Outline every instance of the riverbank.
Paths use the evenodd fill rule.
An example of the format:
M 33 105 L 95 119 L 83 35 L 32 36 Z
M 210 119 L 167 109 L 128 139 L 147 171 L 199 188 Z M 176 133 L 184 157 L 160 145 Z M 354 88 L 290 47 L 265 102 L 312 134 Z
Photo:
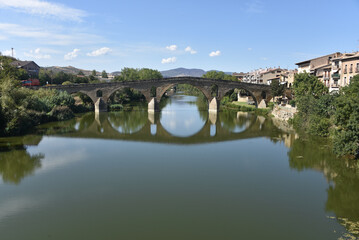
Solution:
M 242 102 L 232 101 L 234 102 L 227 102 L 221 103 L 221 106 L 227 109 L 239 111 L 248 112 L 252 112 L 258 115 L 267 116 L 269 116 L 271 112 L 271 107 L 261 109 L 256 107 L 255 105 L 250 105 L 246 103 Z

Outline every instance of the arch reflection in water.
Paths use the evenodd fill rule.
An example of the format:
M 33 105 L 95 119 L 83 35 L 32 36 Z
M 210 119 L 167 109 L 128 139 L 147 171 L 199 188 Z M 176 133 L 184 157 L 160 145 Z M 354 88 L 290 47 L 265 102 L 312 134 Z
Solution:
M 239 133 L 244 131 L 257 121 L 260 117 L 266 119 L 263 117 L 259 116 L 246 112 L 237 112 L 225 110 L 220 114 L 221 127 L 231 132 L 235 133 Z
M 147 122 L 147 112 L 145 111 L 123 111 L 119 112 L 113 112 L 108 114 L 108 118 L 113 128 L 117 129 L 118 132 L 126 134 L 132 134 L 139 131 L 144 127 Z
M 175 95 L 171 97 L 171 101 L 161 110 L 161 115 L 160 120 L 163 127 L 169 133 L 174 136 L 183 137 L 188 137 L 196 134 L 203 128 L 206 123 L 207 119 L 207 110 L 204 118 L 204 114 L 199 111 L 198 103 L 201 99 L 197 97 L 193 96 L 179 95 Z

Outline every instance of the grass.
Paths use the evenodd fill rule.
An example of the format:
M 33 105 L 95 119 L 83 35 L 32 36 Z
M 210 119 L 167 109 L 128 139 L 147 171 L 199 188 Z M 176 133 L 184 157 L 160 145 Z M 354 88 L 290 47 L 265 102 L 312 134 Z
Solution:
M 256 105 L 252 105 L 246 104 L 248 103 L 233 101 L 235 102 L 228 102 L 223 105 L 226 108 L 235 110 L 239 111 L 248 112 L 253 112 L 259 115 L 269 115 L 270 111 L 271 113 L 271 108 L 260 109 L 255 106 Z

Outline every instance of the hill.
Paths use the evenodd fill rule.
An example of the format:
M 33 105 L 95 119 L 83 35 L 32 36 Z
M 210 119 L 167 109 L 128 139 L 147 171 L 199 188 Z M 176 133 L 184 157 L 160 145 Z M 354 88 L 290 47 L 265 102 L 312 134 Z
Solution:
M 93 70 L 87 70 L 76 68 L 72 66 L 64 67 L 54 66 L 50 66 L 52 67 L 41 67 L 44 69 L 49 71 L 53 71 L 55 73 L 61 72 L 61 71 L 65 73 L 72 74 L 78 74 L 81 70 L 86 76 L 91 75 L 92 71 Z M 99 75 L 102 73 L 98 72 L 97 71 L 97 75 Z
M 201 69 L 193 69 L 179 68 L 175 68 L 177 69 L 172 69 L 164 71 L 161 71 L 163 77 L 177 77 L 186 76 L 197 77 L 201 77 L 205 74 L 207 73 L 207 72 Z M 225 74 L 233 75 L 232 74 L 232 72 L 225 72 Z M 218 73 L 218 70 L 214 70 L 212 71 L 217 71 Z
M 177 69 L 173 69 L 165 71 L 161 71 L 163 77 L 175 77 L 186 76 L 199 77 L 203 77 L 201 76 L 207 72 L 201 69 L 193 69 L 179 68 L 175 68 Z

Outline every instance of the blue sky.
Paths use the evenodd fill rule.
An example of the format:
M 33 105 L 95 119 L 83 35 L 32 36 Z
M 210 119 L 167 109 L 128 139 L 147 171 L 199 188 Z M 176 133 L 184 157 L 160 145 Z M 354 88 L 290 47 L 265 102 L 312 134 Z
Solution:
M 140 68 L 144 67 L 165 70 L 179 67 L 223 70 L 240 72 L 262 67 L 272 67 L 295 68 L 294 63 L 334 52 L 346 52 L 359 51 L 359 28 L 358 24 L 359 0 L 305 0 L 299 1 L 277 0 L 235 0 L 212 1 L 192 0 L 173 1 L 169 0 L 136 0 L 126 1 L 105 0 L 99 1 L 79 0 L 75 1 L 65 0 L 0 0 L 0 50 L 3 55 L 9 54 L 12 47 L 15 49 L 16 57 L 23 60 L 34 60 L 41 66 L 74 66 L 79 68 L 112 71 L 120 70 L 124 67 Z

